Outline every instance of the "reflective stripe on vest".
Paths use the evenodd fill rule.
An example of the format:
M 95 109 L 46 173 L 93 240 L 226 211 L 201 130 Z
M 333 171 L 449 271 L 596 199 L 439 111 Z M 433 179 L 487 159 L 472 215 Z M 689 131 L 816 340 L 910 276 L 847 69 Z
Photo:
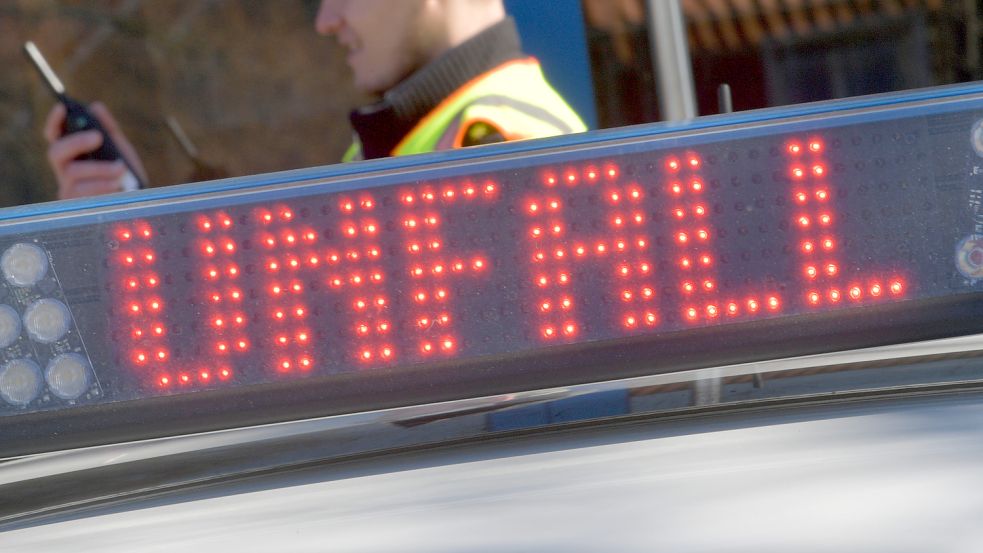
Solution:
M 586 127 L 578 115 L 546 81 L 539 64 L 533 57 L 508 62 L 475 78 L 442 102 L 416 125 L 393 150 L 391 155 L 407 155 L 461 147 L 468 129 L 474 124 L 484 123 L 496 130 L 507 140 L 537 138 L 584 131 Z M 346 154 L 344 160 L 349 161 L 361 158 L 361 149 L 357 143 Z

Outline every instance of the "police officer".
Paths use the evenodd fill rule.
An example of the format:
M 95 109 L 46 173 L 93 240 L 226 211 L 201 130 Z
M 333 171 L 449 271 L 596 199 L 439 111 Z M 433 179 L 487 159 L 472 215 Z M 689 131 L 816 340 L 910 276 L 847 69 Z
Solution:
M 546 81 L 536 59 L 523 55 L 514 22 L 506 16 L 501 0 L 322 0 L 315 22 L 317 33 L 334 37 L 345 48 L 356 88 L 375 95 L 378 101 L 352 111 L 350 119 L 356 138 L 345 156 L 345 161 L 419 153 L 510 140 L 541 137 L 586 130 L 580 118 Z M 60 199 L 118 192 L 125 184 L 127 169 L 121 162 L 77 161 L 73 158 L 98 148 L 102 137 L 95 131 L 59 136 L 65 113 L 60 103 L 49 114 L 44 131 L 49 143 L 48 158 L 57 178 Z M 134 169 L 147 182 L 139 157 L 108 110 L 97 102 L 91 108 Z

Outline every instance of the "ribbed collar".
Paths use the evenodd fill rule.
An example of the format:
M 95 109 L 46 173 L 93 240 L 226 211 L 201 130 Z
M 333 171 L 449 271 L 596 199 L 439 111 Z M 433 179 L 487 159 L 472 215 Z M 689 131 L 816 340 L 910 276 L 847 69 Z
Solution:
M 355 110 L 350 115 L 351 123 L 361 142 L 364 157 L 368 159 L 388 156 L 406 134 L 441 102 L 462 86 L 477 77 L 509 61 L 523 57 L 518 33 L 514 22 L 510 17 L 483 31 L 460 45 L 446 52 L 385 93 L 381 101 Z

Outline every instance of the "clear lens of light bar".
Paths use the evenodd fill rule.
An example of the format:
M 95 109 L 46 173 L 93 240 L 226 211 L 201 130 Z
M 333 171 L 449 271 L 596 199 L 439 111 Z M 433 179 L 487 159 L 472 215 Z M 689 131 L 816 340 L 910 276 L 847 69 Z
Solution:
M 46 275 L 48 268 L 48 261 L 44 251 L 36 245 L 25 243 L 18 243 L 7 249 L 0 258 L 0 267 L 7 282 L 16 287 L 27 287 L 32 286 L 41 280 Z
M 18 314 L 11 306 L 0 304 L 0 348 L 5 348 L 13 344 L 19 337 L 21 330 L 21 322 Z
M 28 307 L 24 315 L 24 324 L 30 337 L 34 340 L 41 343 L 52 343 L 58 341 L 68 332 L 71 322 L 71 315 L 67 307 L 61 302 L 55 299 L 47 298 L 35 302 Z
M 9 404 L 21 406 L 28 404 L 38 396 L 41 389 L 42 379 L 41 370 L 33 361 L 26 359 L 18 359 L 9 362 L 0 369 L 0 397 Z
M 89 362 L 79 354 L 70 353 L 60 355 L 50 362 L 45 371 L 45 378 L 52 393 L 63 399 L 70 400 L 77 399 L 87 390 L 91 383 Z

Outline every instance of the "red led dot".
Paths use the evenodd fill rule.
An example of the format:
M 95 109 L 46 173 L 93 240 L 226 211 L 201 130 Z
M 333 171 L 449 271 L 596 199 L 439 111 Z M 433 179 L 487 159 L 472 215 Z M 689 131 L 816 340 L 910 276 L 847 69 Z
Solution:
M 586 174 L 587 178 L 590 180 L 595 180 L 597 177 L 597 172 L 594 170 L 588 170 Z
M 708 255 L 705 254 L 701 256 L 700 261 L 704 266 L 710 266 L 712 263 L 712 258 Z
M 572 184 L 576 183 L 576 175 L 572 173 L 569 173 L 566 177 L 566 182 L 567 180 L 568 184 Z
M 554 224 L 551 230 L 555 236 L 561 234 L 562 230 L 562 226 L 558 224 Z
M 618 173 L 617 169 L 612 167 L 609 167 L 606 171 L 606 173 L 609 178 L 613 178 L 617 177 Z
M 372 234 L 376 233 L 377 229 L 377 227 L 374 223 L 370 223 L 365 226 L 365 230 L 368 234 Z
M 446 338 L 441 342 L 441 346 L 444 351 L 452 351 L 454 348 L 454 341 L 448 338 Z
M 272 261 L 268 263 L 268 269 L 271 271 L 275 271 L 279 269 L 279 265 L 277 261 Z
M 636 224 L 640 224 L 644 221 L 644 217 L 641 213 L 637 213 L 633 216 L 633 220 L 634 220 Z
M 816 176 L 822 176 L 825 172 L 825 168 L 821 165 L 815 165 L 812 170 L 813 174 Z
M 154 254 L 151 252 L 146 252 L 143 257 L 149 263 L 153 262 L 155 258 Z
M 671 190 L 673 194 L 678 195 L 682 193 L 682 186 L 678 183 L 673 183 L 671 186 Z
M 550 186 L 552 186 L 556 184 L 556 178 L 552 176 L 548 176 L 547 178 L 546 176 L 546 184 Z
M 566 297 L 562 299 L 561 300 L 560 304 L 562 309 L 567 310 L 568 310 L 572 307 L 573 303 L 571 299 Z
M 160 376 L 159 381 L 162 386 L 166 386 L 170 384 L 170 378 L 167 376 Z
M 833 289 L 829 291 L 828 296 L 831 302 L 838 302 L 841 298 L 841 292 L 837 289 Z
M 899 281 L 893 281 L 890 285 L 890 290 L 892 294 L 897 295 L 903 293 L 903 284 Z
M 639 249 L 643 249 L 647 246 L 647 242 L 643 239 L 638 239 L 637 241 L 637 245 Z
M 471 197 L 475 195 L 476 194 L 476 190 L 474 186 L 470 185 L 469 185 L 464 188 L 464 194 L 469 197 Z
M 264 222 L 266 223 L 270 223 L 273 219 L 273 215 L 269 213 L 264 213 L 261 217 Z
M 707 240 L 709 237 L 709 233 L 706 229 L 701 229 L 697 231 L 697 235 L 700 240 Z
M 805 173 L 805 172 L 802 168 L 798 167 L 792 169 L 792 173 L 793 177 L 800 179 L 804 177 Z
M 824 189 L 820 189 L 815 192 L 815 194 L 816 198 L 820 201 L 824 201 L 828 199 L 829 195 L 828 191 Z
M 678 242 L 682 244 L 687 242 L 688 240 L 688 236 L 687 234 L 683 232 L 679 232 L 676 237 L 677 241 Z
M 552 305 L 549 301 L 545 301 L 540 304 L 540 310 L 544 312 L 548 312 L 551 309 Z
M 803 204 L 808 200 L 808 197 L 806 193 L 800 191 L 795 194 L 795 198 L 798 203 Z
M 630 269 L 627 265 L 623 265 L 619 267 L 618 271 L 620 275 L 624 276 L 628 276 L 630 273 Z
M 136 362 L 141 363 L 143 363 L 147 361 L 147 355 L 141 352 L 136 354 L 134 358 L 135 358 Z
M 737 304 L 733 302 L 729 302 L 726 307 L 727 313 L 729 315 L 734 315 L 738 314 L 738 312 L 739 308 Z
M 692 321 L 692 320 L 696 320 L 698 316 L 698 312 L 697 309 L 690 307 L 692 308 L 688 308 L 685 312 L 686 318 Z
M 532 236 L 536 237 L 540 237 L 542 234 L 542 229 L 538 227 L 534 227 L 531 231 Z
M 228 345 L 225 343 L 217 343 L 216 346 L 217 351 L 221 353 L 224 353 L 228 351 Z
M 381 351 L 381 354 L 383 358 L 391 358 L 393 354 L 393 349 L 390 347 L 383 347 Z
M 777 310 L 780 306 L 780 302 L 778 298 L 776 297 L 769 297 L 767 301 L 768 308 L 771 310 Z
M 270 248 L 274 247 L 276 243 L 274 238 L 272 237 L 266 237 L 265 242 L 266 246 Z
M 147 277 L 146 282 L 148 286 L 153 287 L 158 286 L 156 285 L 160 282 L 156 276 L 150 275 L 152 276 Z
M 691 293 L 695 290 L 695 286 L 693 283 L 689 282 L 685 282 L 682 284 L 682 288 L 685 293 Z
M 862 296 L 862 292 L 861 288 L 857 286 L 852 286 L 849 291 L 850 298 L 854 300 L 860 299 Z
M 207 255 L 212 256 L 215 252 L 215 247 L 211 244 L 205 244 L 203 247 L 203 252 Z
M 301 307 L 297 307 L 299 308 L 295 308 L 294 312 L 297 317 L 304 317 L 306 313 L 305 309 Z
M 529 204 L 527 210 L 528 208 L 529 213 L 534 213 L 538 212 L 539 208 L 538 204 L 534 202 L 533 202 Z
M 435 295 L 438 299 L 444 299 L 448 296 L 446 291 L 442 289 L 438 289 Z
M 827 250 L 831 250 L 834 248 L 835 244 L 833 240 L 828 238 L 824 239 L 822 244 L 824 249 Z
M 653 297 L 654 295 L 654 291 L 652 288 L 646 287 L 642 289 L 642 296 L 647 299 Z
M 481 270 L 485 267 L 485 263 L 484 260 L 480 259 L 475 259 L 472 264 L 473 268 L 476 270 Z
M 682 208 L 677 208 L 673 212 L 677 219 L 683 219 L 685 216 L 685 212 Z
M 552 327 L 547 327 L 543 329 L 543 335 L 547 338 L 551 338 L 555 336 L 556 332 L 556 330 Z
M 537 282 L 541 287 L 545 287 L 548 283 L 548 279 L 544 276 L 541 276 L 537 278 Z
M 179 379 L 182 384 L 186 384 L 190 382 L 190 376 L 186 374 L 179 375 Z
M 161 309 L 162 303 L 158 300 L 152 300 L 149 304 L 149 308 L 153 311 L 158 311 Z
M 705 215 L 706 211 L 705 207 L 701 205 L 697 205 L 694 209 L 694 212 L 697 216 L 701 216 Z
M 127 255 L 123 257 L 123 259 L 124 263 L 128 265 L 132 265 L 135 261 L 134 257 L 130 255 Z
M 280 369 L 284 371 L 289 371 L 292 365 L 290 361 L 288 360 L 282 360 L 279 365 Z
M 698 180 L 693 180 L 691 184 L 691 189 L 695 192 L 701 192 L 704 186 L 702 182 Z
M 799 217 L 798 217 L 797 221 L 799 225 L 800 226 L 804 228 L 804 227 L 808 227 L 810 224 L 810 220 L 808 216 L 803 215 Z
M 231 375 L 231 371 L 228 369 L 224 369 L 224 368 L 220 370 L 219 374 L 220 378 L 225 379 L 229 378 Z
M 293 212 L 289 210 L 285 210 L 281 212 L 281 217 L 285 220 L 290 221 L 293 217 Z
M 801 145 L 800 145 L 796 143 L 792 143 L 788 145 L 788 152 L 794 155 L 800 153 L 802 149 Z
M 713 318 L 718 316 L 719 314 L 719 309 L 714 305 L 708 305 L 706 308 L 706 312 L 709 317 Z
M 631 300 L 633 296 L 632 292 L 628 290 L 624 290 L 621 295 L 623 300 L 625 301 L 629 301 Z
M 274 318 L 280 320 L 284 319 L 286 314 L 282 311 L 279 310 L 274 312 Z
M 126 241 L 126 240 L 130 240 L 132 238 L 132 234 L 130 231 L 126 230 L 122 230 L 119 234 L 120 239 Z
M 815 305 L 819 304 L 820 300 L 820 296 L 818 292 L 812 291 L 807 294 L 807 299 L 809 303 Z
M 422 194 L 422 196 L 426 201 L 430 202 L 434 201 L 435 197 L 435 195 L 431 192 L 427 191 Z
M 818 275 L 818 271 L 816 267 L 812 266 L 807 266 L 805 269 L 806 276 L 811 279 L 817 277 Z
M 441 245 L 442 244 L 438 241 L 433 241 L 429 244 L 429 248 L 432 250 L 436 250 L 440 249 Z
M 298 293 L 302 291 L 302 285 L 296 282 L 291 285 L 291 289 L 293 292 Z
M 644 319 L 645 317 L 646 324 L 651 325 L 653 325 L 657 323 L 657 316 L 653 313 L 650 312 L 645 314 Z
M 165 333 L 165 328 L 162 326 L 158 325 L 153 328 L 153 333 L 158 336 L 163 336 Z
M 210 378 L 210 373 L 204 370 L 199 373 L 200 380 L 204 381 L 208 381 Z
M 831 223 L 832 217 L 831 219 L 831 215 L 827 214 L 824 214 L 820 215 L 819 220 L 822 225 L 827 226 Z
M 385 333 L 389 330 L 390 326 L 391 325 L 387 322 L 383 321 L 378 324 L 377 328 L 380 333 Z
M 137 288 L 139 284 L 137 280 L 135 279 L 131 279 L 127 282 L 127 286 L 132 289 L 136 289 Z
M 870 292 L 871 296 L 875 297 L 879 297 L 882 294 L 883 290 L 880 284 L 876 283 L 874 283 L 870 288 Z
M 560 273 L 558 276 L 558 281 L 562 284 L 567 284 L 570 280 L 570 278 L 568 274 L 564 273 Z
M 414 196 L 411 194 L 405 194 L 402 199 L 405 204 L 412 204 L 414 201 Z
M 666 161 L 667 168 L 671 171 L 677 171 L 680 167 L 680 162 L 676 159 L 670 159 Z
M 228 274 L 233 277 L 237 275 L 239 271 L 239 270 L 236 266 L 232 265 L 227 270 Z
M 692 264 L 691 260 L 688 258 L 681 258 L 679 263 L 682 268 L 687 269 L 691 268 Z
M 823 150 L 823 146 L 821 142 L 817 140 L 818 141 L 811 141 L 809 144 L 809 150 L 814 153 L 817 153 Z
M 838 268 L 836 264 L 831 263 L 826 265 L 825 269 L 826 273 L 830 276 L 833 276 L 838 272 Z
M 297 361 L 303 371 L 310 368 L 311 367 L 313 363 L 311 359 L 307 357 L 302 357 Z
M 635 188 L 636 189 L 632 189 L 629 191 L 629 195 L 633 200 L 637 200 L 642 197 L 642 193 L 639 189 Z
M 703 288 L 708 291 L 714 290 L 715 286 L 714 282 L 710 280 L 707 280 L 703 282 Z
M 130 304 L 129 309 L 130 312 L 135 314 L 140 312 L 140 307 L 137 303 L 134 303 Z
M 548 205 L 551 210 L 555 211 L 559 209 L 560 205 L 559 201 L 557 200 L 551 200 Z
M 427 297 L 425 293 L 421 291 L 414 295 L 417 302 L 422 302 L 420 303 L 425 302 Z
M 749 299 L 746 303 L 748 310 L 753 313 L 758 311 L 759 307 L 759 303 L 754 299 Z
M 637 324 L 637 320 L 634 316 L 629 315 L 625 319 L 624 323 L 626 327 L 630 328 L 634 328 Z
M 810 253 L 815 250 L 815 246 L 812 242 L 808 241 L 804 241 L 803 243 L 802 241 L 801 247 L 802 251 L 806 253 Z
M 695 169 L 699 168 L 700 164 L 700 160 L 696 156 L 692 156 L 688 158 L 688 163 L 690 167 L 690 168 Z
M 492 183 L 489 183 L 485 185 L 484 190 L 487 196 L 488 195 L 495 193 L 496 189 L 496 185 Z
M 291 258 L 288 262 L 288 264 L 291 268 L 295 269 L 299 267 L 300 266 L 300 262 L 299 260 L 295 258 Z
M 284 335 L 281 335 L 276 338 L 276 342 L 280 345 L 286 345 L 290 342 L 288 337 Z
M 346 227 L 344 232 L 349 236 L 354 236 L 357 234 L 357 230 L 355 226 L 351 225 L 347 227 Z
M 598 243 L 595 248 L 598 254 L 604 254 L 607 250 L 607 246 L 603 243 Z

